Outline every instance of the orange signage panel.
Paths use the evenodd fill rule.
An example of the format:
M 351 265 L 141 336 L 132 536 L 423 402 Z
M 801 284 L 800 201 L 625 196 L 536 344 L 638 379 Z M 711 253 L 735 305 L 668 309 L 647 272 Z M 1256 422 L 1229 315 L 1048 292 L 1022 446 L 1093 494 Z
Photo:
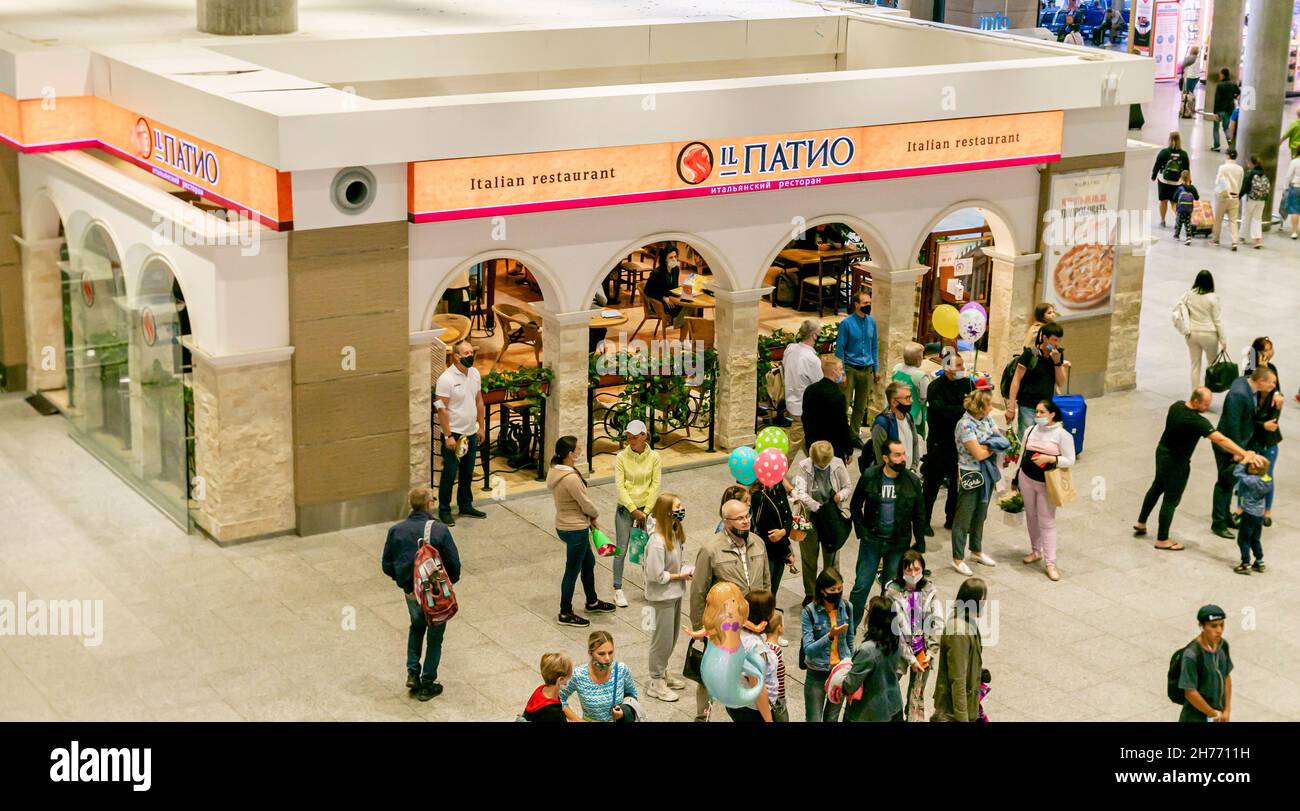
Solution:
M 251 217 L 276 230 L 292 229 L 291 174 L 245 157 L 97 97 L 60 97 L 56 99 L 17 100 L 0 94 L 0 139 L 25 152 L 91 148 L 103 149 L 201 197 L 208 198 L 226 208 L 247 212 Z
M 722 139 L 415 162 L 410 165 L 408 176 L 409 219 L 416 223 L 788 188 L 1059 161 L 1063 128 L 1062 111 L 1045 112 Z

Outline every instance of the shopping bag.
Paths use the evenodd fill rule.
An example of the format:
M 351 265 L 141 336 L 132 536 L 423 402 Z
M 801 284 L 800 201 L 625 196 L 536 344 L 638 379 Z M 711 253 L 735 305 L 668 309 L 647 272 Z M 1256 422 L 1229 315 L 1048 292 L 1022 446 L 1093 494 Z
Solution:
M 1220 351 L 1213 362 L 1207 369 L 1205 373 L 1205 386 L 1216 393 L 1227 391 L 1235 380 L 1240 376 L 1239 366 L 1229 358 L 1226 352 Z
M 601 530 L 597 527 L 593 527 L 590 534 L 591 541 L 593 548 L 597 555 L 605 557 L 612 557 L 619 555 L 619 550 L 615 543 Z
M 1057 508 L 1070 504 L 1077 500 L 1077 492 L 1074 487 L 1069 469 L 1055 468 L 1044 473 L 1048 500 Z
M 649 535 L 645 529 L 634 526 L 631 530 L 629 540 L 628 557 L 631 563 L 635 565 L 641 564 L 644 551 L 648 542 Z

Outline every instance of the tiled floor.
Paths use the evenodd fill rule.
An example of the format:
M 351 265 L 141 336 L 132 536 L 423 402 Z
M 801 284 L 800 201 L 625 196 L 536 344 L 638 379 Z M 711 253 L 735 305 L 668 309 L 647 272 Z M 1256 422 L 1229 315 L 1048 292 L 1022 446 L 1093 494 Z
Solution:
M 104 600 L 103 645 L 87 648 L 74 638 L 10 637 L 0 647 L 0 720 L 277 719 L 509 720 L 536 685 L 539 655 L 559 649 L 580 660 L 587 632 L 554 624 L 563 551 L 552 530 L 552 503 L 545 496 L 487 505 L 487 520 L 464 521 L 453 530 L 465 561 L 460 614 L 448 628 L 439 698 L 421 705 L 403 690 L 406 614 L 396 587 L 378 569 L 385 527 L 375 526 L 307 538 L 285 537 L 223 549 L 196 535 L 184 535 L 66 437 L 60 417 L 40 418 L 17 395 L 0 397 L 0 598 Z M 1300 275 L 1300 246 L 1272 234 L 1265 250 L 1237 252 L 1174 244 L 1160 231 L 1147 269 L 1138 390 L 1091 401 L 1085 450 L 1076 472 L 1088 497 L 1059 514 L 1061 583 L 1017 562 L 1028 546 L 1023 530 L 989 519 L 986 547 L 1001 565 L 981 570 L 998 605 L 998 641 L 985 649 L 994 684 L 986 706 L 993 720 L 1172 720 L 1178 713 L 1162 694 L 1167 656 L 1195 633 L 1195 608 L 1212 600 L 1227 609 L 1235 667 L 1235 720 L 1300 720 L 1300 620 L 1296 616 L 1300 482 L 1291 472 L 1289 442 L 1282 445 L 1275 524 L 1263 534 L 1270 572 L 1243 578 L 1230 572 L 1236 546 L 1207 532 L 1212 463 L 1209 449 L 1201 446 L 1174 532 L 1189 548 L 1181 553 L 1156 552 L 1128 532 L 1152 469 L 1152 452 L 1167 404 L 1186 393 L 1186 355 L 1167 318 L 1174 301 L 1201 266 L 1215 269 L 1234 353 L 1260 331 L 1272 337 L 1288 392 L 1298 383 L 1300 339 L 1289 277 Z M 711 467 L 669 474 L 663 487 L 682 496 L 692 540 L 711 532 L 727 470 Z M 594 619 L 592 627 L 613 631 L 621 657 L 644 685 L 649 637 L 641 630 L 642 572 L 629 564 L 626 587 L 632 607 Z M 1196 181 L 1207 188 L 1217 163 L 1205 149 L 1209 125 L 1198 123 L 1190 140 Z M 1147 106 L 1148 141 L 1167 135 L 1176 99 L 1159 87 L 1156 103 Z M 942 596 L 952 597 L 961 578 L 945 566 L 941 537 L 930 560 Z M 689 694 L 676 704 L 646 703 L 653 720 L 686 720 L 694 708 Z M 803 717 L 794 646 L 787 652 L 792 717 Z M 786 575 L 779 601 L 786 608 L 799 604 L 799 578 Z M 602 598 L 610 598 L 610 562 L 601 559 L 596 574 Z M 1283 418 L 1285 435 L 1300 436 L 1294 402 Z M 601 509 L 613 511 L 613 487 L 594 490 Z M 840 555 L 852 562 L 857 544 L 851 539 Z

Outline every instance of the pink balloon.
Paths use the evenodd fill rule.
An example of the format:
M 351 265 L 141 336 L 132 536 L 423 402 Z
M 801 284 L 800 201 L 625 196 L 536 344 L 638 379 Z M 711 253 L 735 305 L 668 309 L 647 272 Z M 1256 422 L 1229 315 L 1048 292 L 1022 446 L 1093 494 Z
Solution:
M 767 448 L 759 453 L 755 466 L 758 481 L 768 488 L 780 482 L 786 474 L 788 466 L 786 458 L 777 448 Z

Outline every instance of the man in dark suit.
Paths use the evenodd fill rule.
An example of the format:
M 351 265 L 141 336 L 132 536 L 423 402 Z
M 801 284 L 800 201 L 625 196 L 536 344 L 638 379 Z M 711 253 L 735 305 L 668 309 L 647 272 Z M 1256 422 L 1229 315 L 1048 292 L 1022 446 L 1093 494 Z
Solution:
M 831 354 L 821 356 L 823 378 L 807 387 L 804 393 L 802 418 L 805 436 L 805 454 L 815 441 L 824 440 L 831 443 L 836 457 L 843 459 L 847 464 L 853 453 L 861 444 L 849 429 L 847 400 L 840 386 L 844 374 L 840 359 Z
M 955 436 L 956 425 L 964 412 L 964 399 L 974 388 L 974 382 L 966 376 L 963 356 L 954 351 L 947 354 L 942 375 L 931 380 L 926 394 L 927 412 L 927 451 L 922 464 L 925 515 L 927 522 L 927 535 L 933 535 L 931 516 L 940 486 L 946 483 L 948 490 L 945 506 L 945 528 L 951 528 L 956 506 L 957 450 Z
M 1247 447 L 1255 431 L 1255 415 L 1261 394 L 1271 393 L 1276 385 L 1276 375 L 1266 366 L 1259 366 L 1248 376 L 1243 376 L 1234 381 L 1225 399 L 1217 431 L 1241 447 Z M 1232 493 L 1235 483 L 1233 472 L 1236 462 L 1231 454 L 1216 444 L 1212 447 L 1219 473 L 1213 490 L 1212 523 L 1211 532 L 1228 540 L 1236 538 L 1231 530 L 1237 526 L 1230 509 Z

